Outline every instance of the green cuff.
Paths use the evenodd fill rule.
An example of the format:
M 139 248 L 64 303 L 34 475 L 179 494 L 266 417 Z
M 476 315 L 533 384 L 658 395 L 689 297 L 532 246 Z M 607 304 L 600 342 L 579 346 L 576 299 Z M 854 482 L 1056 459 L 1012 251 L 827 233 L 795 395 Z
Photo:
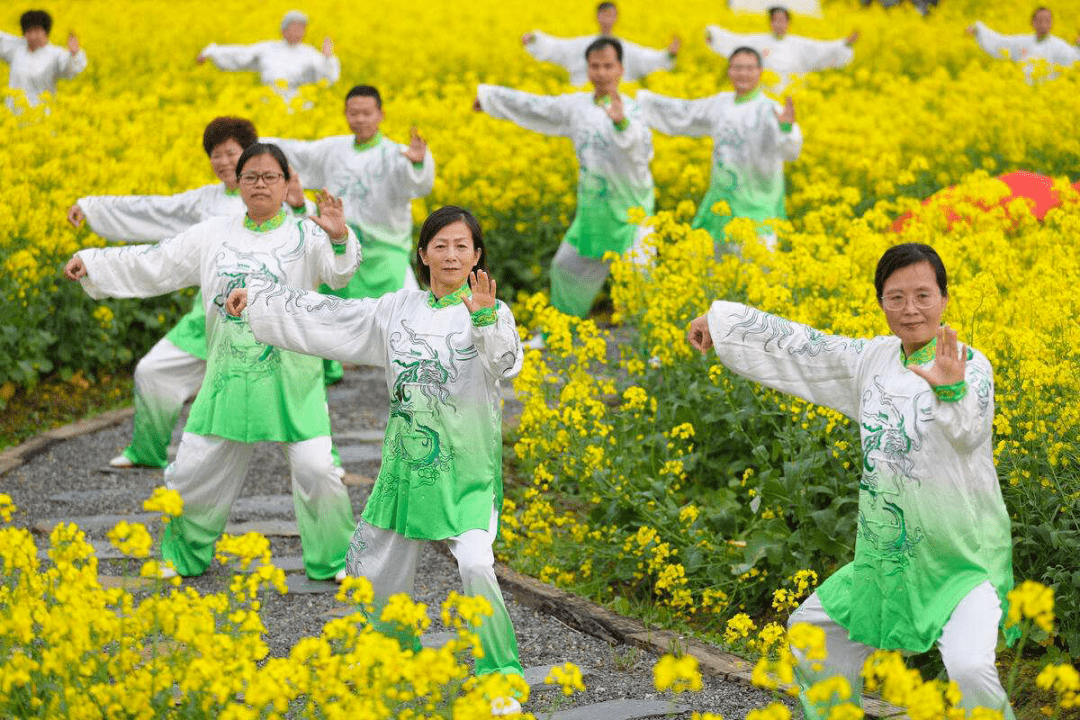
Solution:
M 669 59 L 674 61 L 677 57 L 677 53 L 674 53 L 670 51 L 667 51 L 667 56 L 668 54 Z
M 629 118 L 624 117 L 622 121 L 614 122 L 614 125 L 617 131 L 621 132 L 625 130 L 629 125 Z
M 790 133 L 793 128 L 793 123 L 780 123 L 780 128 L 782 132 L 786 133 Z
M 305 204 L 297 207 L 291 206 L 290 207 L 293 213 L 298 216 L 302 216 L 306 215 L 307 208 Z
M 421 169 L 424 167 L 424 163 L 425 162 L 422 161 L 418 162 L 413 162 L 412 165 L 415 169 Z
M 497 320 L 496 310 L 494 306 L 491 307 L 484 307 L 477 310 L 470 314 L 473 327 L 482 327 L 495 324 Z
M 966 395 L 967 388 L 966 381 L 962 380 L 954 384 L 937 386 L 933 388 L 935 394 L 940 401 L 945 402 L 958 402 L 963 399 Z

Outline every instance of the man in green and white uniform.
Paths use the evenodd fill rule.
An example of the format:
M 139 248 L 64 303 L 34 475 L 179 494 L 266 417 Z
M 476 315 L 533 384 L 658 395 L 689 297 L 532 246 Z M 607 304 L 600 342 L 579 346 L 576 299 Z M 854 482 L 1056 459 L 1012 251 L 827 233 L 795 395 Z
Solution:
M 798 159 L 802 144 L 801 130 L 795 121 L 793 103 L 789 98 L 783 107 L 764 95 L 760 87 L 761 63 L 757 52 L 748 47 L 734 51 L 729 61 L 728 75 L 734 87 L 734 92 L 726 92 L 695 100 L 672 98 L 641 90 L 637 97 L 649 125 L 668 135 L 711 136 L 713 140 L 713 160 L 710 185 L 698 208 L 691 227 L 708 229 L 718 247 L 726 241 L 725 226 L 734 217 L 746 217 L 762 223 L 768 219 L 786 219 L 784 163 Z M 765 225 L 759 225 L 758 234 L 771 243 L 776 237 Z M 719 200 L 727 203 L 731 214 L 713 212 L 713 207 Z
M 642 207 L 647 215 L 654 210 L 654 185 L 649 165 L 653 155 L 652 137 L 636 101 L 617 92 L 623 71 L 621 43 L 610 38 L 595 39 L 586 51 L 589 77 L 595 91 L 553 96 L 542 96 L 493 85 L 479 85 L 474 108 L 543 134 L 570 138 L 573 142 L 579 165 L 576 215 L 556 253 L 551 266 L 551 303 L 561 312 L 586 318 L 609 273 L 610 262 L 601 259 L 607 252 L 625 253 L 649 231 L 628 223 L 628 210 Z

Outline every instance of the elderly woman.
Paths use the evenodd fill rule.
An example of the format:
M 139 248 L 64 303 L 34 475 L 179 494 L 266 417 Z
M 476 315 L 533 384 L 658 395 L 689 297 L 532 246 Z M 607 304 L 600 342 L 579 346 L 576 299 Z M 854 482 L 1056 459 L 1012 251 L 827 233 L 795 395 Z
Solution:
M 200 64 L 210 59 L 220 70 L 233 71 L 257 71 L 264 85 L 276 86 L 278 81 L 284 81 L 287 87 L 281 91 L 283 96 L 287 100 L 294 96 L 298 86 L 317 82 L 325 78 L 331 85 L 339 79 L 341 70 L 340 61 L 333 55 L 333 43 L 329 37 L 324 38 L 321 51 L 303 43 L 308 23 L 308 16 L 300 11 L 293 10 L 286 13 L 281 22 L 282 40 L 261 42 L 251 45 L 219 45 L 212 43 L 202 50 L 195 60 Z
M 81 197 L 68 211 L 68 221 L 77 228 L 86 222 L 95 233 L 110 240 L 139 241 L 157 241 L 176 235 L 194 225 L 216 216 L 241 214 L 245 209 L 236 172 L 236 163 L 243 150 L 258 140 L 256 129 L 250 121 L 236 117 L 217 117 L 204 129 L 203 146 L 213 171 L 221 182 L 168 196 L 150 195 L 92 196 Z M 184 403 L 195 395 L 202 383 L 206 365 L 206 318 L 201 295 L 197 295 L 192 308 L 138 363 L 135 370 L 135 408 L 132 443 L 109 462 L 112 467 L 127 468 L 135 466 L 164 467 L 168 464 L 167 447 Z M 289 183 L 285 204 L 301 217 L 308 209 L 298 181 Z
M 320 360 L 256 342 L 246 322 L 226 315 L 223 307 L 230 291 L 252 277 L 265 275 L 308 290 L 325 283 L 338 288 L 346 283 L 360 262 L 358 242 L 343 220 L 341 200 L 324 193 L 318 195 L 319 216 L 298 220 L 282 207 L 291 171 L 278 147 L 255 142 L 240 155 L 235 170 L 246 212 L 212 218 L 156 245 L 80 250 L 64 268 L 67 278 L 80 280 L 91 297 L 147 297 L 194 285 L 201 287 L 207 322 L 208 358 L 205 381 L 192 408 L 175 461 L 165 471 L 166 486 L 179 492 L 185 504 L 183 517 L 168 525 L 161 554 L 183 576 L 201 575 L 212 561 L 214 544 L 226 525 L 231 505 L 243 483 L 255 442 L 274 441 L 286 444 L 306 573 L 313 579 L 343 578 L 346 551 L 353 526 L 351 503 L 331 459 L 330 426 Z
M 345 299 L 304 291 L 265 275 L 249 278 L 246 289 L 233 290 L 228 311 L 238 315 L 244 308 L 256 338 L 271 345 L 342 361 L 384 367 L 391 400 L 379 475 L 352 541 L 348 559 L 348 573 L 370 579 L 378 602 L 412 589 L 422 540 L 445 540 L 456 558 L 466 594 L 486 597 L 495 612 L 477 631 L 485 654 L 476 661 L 477 672 L 522 674 L 515 634 L 494 573 L 492 545 L 496 536 L 502 502 L 500 382 L 514 377 L 522 367 L 523 353 L 512 314 L 506 305 L 495 300 L 496 282 L 488 276 L 481 228 L 471 212 L 449 205 L 434 212 L 422 225 L 416 255 L 420 278 L 430 291 L 404 289 L 373 299 Z M 517 702 L 507 698 L 497 715 L 519 710 Z
M 40 102 L 39 97 L 44 91 L 55 95 L 57 79 L 72 79 L 87 68 L 87 57 L 74 33 L 69 34 L 65 48 L 50 44 L 49 39 L 53 18 L 46 12 L 39 10 L 29 10 L 20 17 L 22 37 L 0 32 L 0 58 L 10 65 L 9 88 L 22 89 L 31 108 Z M 8 106 L 14 109 L 14 104 L 8 99 Z
M 963 708 L 986 707 L 1012 714 L 995 666 L 995 650 L 1005 597 L 1013 585 L 1010 524 L 993 461 L 993 371 L 984 354 L 958 344 L 956 331 L 940 323 L 948 302 L 947 275 L 939 255 L 929 246 L 910 242 L 888 249 L 879 261 L 874 279 L 877 298 L 893 335 L 866 340 L 832 336 L 737 303 L 719 301 L 690 324 L 689 342 L 703 353 L 712 347 L 723 364 L 741 376 L 841 412 L 860 425 L 864 466 L 859 485 L 859 518 L 854 561 L 837 570 L 792 615 L 788 624 L 810 623 L 825 630 L 828 656 L 819 672 L 800 656 L 799 681 L 804 689 L 817 679 L 840 673 L 858 691 L 860 667 L 875 648 L 923 653 L 936 643 L 950 679 L 959 684 Z M 803 699 L 808 718 L 827 717 L 828 710 Z

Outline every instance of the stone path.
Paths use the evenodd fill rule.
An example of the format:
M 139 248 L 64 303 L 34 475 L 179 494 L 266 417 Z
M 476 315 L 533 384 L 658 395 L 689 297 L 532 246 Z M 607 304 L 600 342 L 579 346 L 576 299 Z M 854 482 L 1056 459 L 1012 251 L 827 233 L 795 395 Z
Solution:
M 540 584 L 527 579 L 512 581 L 505 574 L 503 585 L 532 696 L 524 709 L 549 720 L 627 720 L 651 717 L 689 718 L 691 711 L 713 711 L 730 718 L 743 718 L 748 710 L 765 706 L 771 697 L 721 676 L 706 676 L 704 691 L 677 697 L 655 692 L 651 670 L 658 657 L 642 639 L 627 633 L 631 643 L 622 643 L 603 630 L 598 638 L 570 627 L 574 612 L 537 612 L 562 592 L 542 590 L 543 602 L 536 602 Z M 142 502 L 163 479 L 160 469 L 111 470 L 106 464 L 131 438 L 130 412 L 118 411 L 102 419 L 50 432 L 18 449 L 0 454 L 0 491 L 10 494 L 20 510 L 13 521 L 40 534 L 39 547 L 47 546 L 47 534 L 59 522 L 77 523 L 97 550 L 104 584 L 140 587 L 138 578 L 123 577 L 125 563 L 106 538 L 106 532 L 122 519 L 154 526 L 158 515 L 141 511 Z M 252 531 L 268 536 L 276 565 L 285 570 L 289 593 L 267 599 L 262 610 L 271 655 L 284 656 L 301 637 L 318 635 L 325 621 L 353 611 L 334 600 L 335 583 L 309 580 L 304 574 L 286 464 L 281 452 L 271 444 L 258 445 L 241 495 L 233 506 L 227 532 L 237 534 Z M 349 474 L 347 484 L 355 515 L 359 516 L 378 470 L 382 435 L 387 416 L 388 399 L 382 372 L 368 368 L 348 369 L 343 381 L 329 390 L 335 444 Z M 439 605 L 450 591 L 461 589 L 453 559 L 430 543 L 422 552 L 414 599 L 427 604 L 432 622 L 430 632 L 422 638 L 425 645 L 438 647 L 453 636 L 439 619 Z M 542 682 L 552 666 L 571 661 L 583 669 L 587 690 L 568 698 Z M 232 571 L 215 563 L 204 576 L 183 581 L 203 593 L 226 589 Z

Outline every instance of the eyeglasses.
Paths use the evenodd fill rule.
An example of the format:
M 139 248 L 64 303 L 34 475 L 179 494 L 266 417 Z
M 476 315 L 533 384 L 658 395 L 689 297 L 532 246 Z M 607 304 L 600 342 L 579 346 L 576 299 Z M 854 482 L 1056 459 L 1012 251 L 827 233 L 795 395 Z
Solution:
M 274 184 L 284 179 L 284 174 L 277 172 L 265 172 L 263 173 L 244 173 L 240 175 L 239 180 L 242 184 L 249 185 L 255 185 L 261 178 L 266 185 Z
M 940 300 L 940 293 L 919 292 L 910 298 L 917 309 L 924 310 L 931 308 Z M 895 294 L 884 297 L 882 303 L 885 309 L 891 311 L 898 311 L 904 309 L 907 305 L 909 297 L 901 294 Z

